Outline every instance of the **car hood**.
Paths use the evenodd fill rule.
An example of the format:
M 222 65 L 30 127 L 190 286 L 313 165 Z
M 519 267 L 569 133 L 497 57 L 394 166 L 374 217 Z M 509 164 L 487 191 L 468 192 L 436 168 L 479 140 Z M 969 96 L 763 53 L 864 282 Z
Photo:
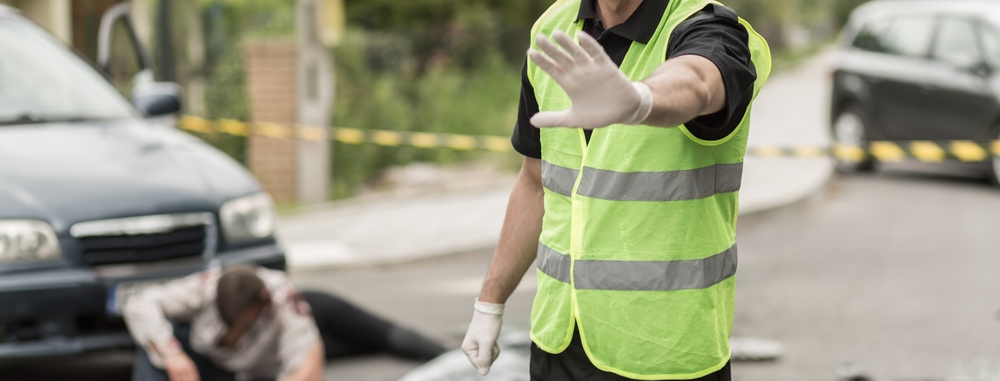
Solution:
M 200 211 L 217 211 L 220 205 L 228 199 L 260 191 L 260 186 L 247 171 L 232 159 L 196 138 L 171 127 L 144 120 L 124 120 L 99 122 L 42 124 L 0 127 L 0 218 L 17 218 L 40 219 L 50 222 L 59 234 L 65 234 L 73 223 L 90 220 L 154 214 Z

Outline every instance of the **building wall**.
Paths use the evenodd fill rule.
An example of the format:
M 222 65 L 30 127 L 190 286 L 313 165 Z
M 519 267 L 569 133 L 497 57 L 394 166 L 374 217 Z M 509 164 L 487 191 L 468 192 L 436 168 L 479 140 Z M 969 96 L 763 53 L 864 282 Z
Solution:
M 247 94 L 250 105 L 250 118 L 252 123 L 273 123 L 293 127 L 297 121 L 297 94 L 296 87 L 298 52 L 295 43 L 290 41 L 253 41 L 245 44 Z M 283 139 L 256 135 L 248 137 L 248 149 L 247 165 L 277 203 L 295 202 L 298 197 L 298 165 L 297 140 L 287 137 Z

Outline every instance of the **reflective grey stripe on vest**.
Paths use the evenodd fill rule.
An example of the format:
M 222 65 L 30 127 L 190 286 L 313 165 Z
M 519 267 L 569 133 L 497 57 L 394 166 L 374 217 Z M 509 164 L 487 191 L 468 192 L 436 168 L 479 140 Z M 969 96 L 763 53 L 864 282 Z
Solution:
M 539 242 L 536 258 L 537 266 L 539 270 L 555 279 L 565 283 L 570 283 L 571 257 L 554 250 Z
M 582 290 L 621 290 L 644 291 L 662 291 L 700 289 L 707 288 L 723 281 L 734 275 L 737 267 L 737 248 L 735 244 L 724 252 L 700 260 L 654 261 L 619 261 L 577 260 L 574 265 L 574 274 L 575 288 Z
M 563 196 L 570 197 L 580 170 L 559 166 L 546 161 L 542 161 L 542 167 L 541 165 L 543 187 L 547 188 L 552 191 Z
M 676 201 L 706 198 L 719 193 L 734 192 L 740 190 L 743 163 L 720 164 L 689 170 L 654 172 L 620 172 L 584 167 L 582 179 L 577 192 L 581 195 L 598 199 L 618 201 Z
M 617 261 L 595 260 L 576 260 L 573 276 L 576 289 L 597 290 L 669 291 L 708 288 L 727 279 L 735 274 L 737 266 L 737 248 L 735 244 L 724 252 L 699 260 L 655 261 Z M 536 262 L 539 270 L 561 282 L 569 283 L 572 262 L 570 256 L 556 251 L 539 242 Z

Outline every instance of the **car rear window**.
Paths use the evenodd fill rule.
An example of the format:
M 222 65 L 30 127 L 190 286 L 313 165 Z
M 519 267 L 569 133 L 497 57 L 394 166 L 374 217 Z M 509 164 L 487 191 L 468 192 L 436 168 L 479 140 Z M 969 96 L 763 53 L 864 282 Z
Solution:
M 868 51 L 911 57 L 926 57 L 928 53 L 937 22 L 935 16 L 925 15 L 914 15 L 912 16 L 902 16 L 870 22 L 856 37 L 852 45 L 857 48 Z

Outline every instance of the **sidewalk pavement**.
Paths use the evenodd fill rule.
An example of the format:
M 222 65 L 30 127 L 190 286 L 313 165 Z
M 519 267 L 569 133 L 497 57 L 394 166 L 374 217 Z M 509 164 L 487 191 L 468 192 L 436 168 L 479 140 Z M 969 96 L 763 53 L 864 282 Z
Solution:
M 795 70 L 774 75 L 770 78 L 753 104 L 751 130 L 747 146 L 792 146 L 825 147 L 830 144 L 828 125 L 830 85 L 833 53 L 828 51 L 805 62 Z M 745 214 L 771 209 L 793 203 L 809 196 L 824 187 L 834 171 L 832 158 L 769 158 L 747 157 L 744 166 L 740 213 Z
M 445 191 L 433 194 L 372 197 L 320 205 L 279 219 L 279 236 L 287 251 L 290 269 L 301 270 L 392 264 L 488 248 L 497 244 L 514 177 L 507 176 L 471 189 Z M 754 104 L 749 145 L 827 145 L 827 102 L 829 90 L 829 55 L 823 55 L 806 62 L 796 70 L 772 76 Z M 807 197 L 825 186 L 834 170 L 830 158 L 764 158 L 748 157 L 745 162 L 740 201 L 740 214 L 746 214 L 771 209 L 790 204 Z

